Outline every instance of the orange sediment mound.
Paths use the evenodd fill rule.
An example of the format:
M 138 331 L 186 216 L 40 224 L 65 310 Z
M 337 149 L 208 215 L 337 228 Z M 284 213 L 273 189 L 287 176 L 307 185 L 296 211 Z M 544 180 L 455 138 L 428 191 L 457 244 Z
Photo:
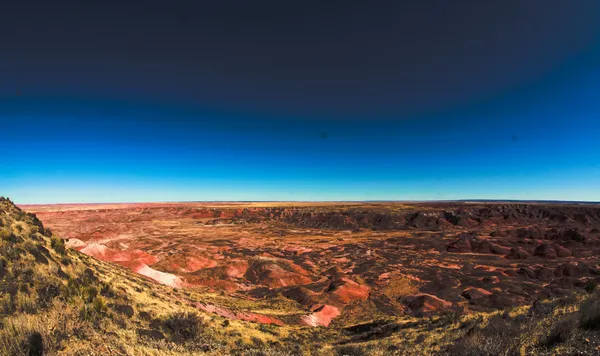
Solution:
M 333 319 L 340 315 L 341 313 L 339 309 L 333 306 L 327 305 L 322 305 L 315 309 L 312 314 L 306 315 L 301 318 L 301 323 L 305 325 L 316 327 L 317 326 L 323 326 L 328 327 Z

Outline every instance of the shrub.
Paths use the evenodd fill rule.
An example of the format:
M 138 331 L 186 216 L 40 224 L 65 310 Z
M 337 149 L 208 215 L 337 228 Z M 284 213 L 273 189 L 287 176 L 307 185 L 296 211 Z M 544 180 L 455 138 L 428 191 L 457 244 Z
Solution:
M 562 343 L 566 341 L 570 338 L 574 331 L 577 325 L 577 320 L 574 315 L 570 315 L 560 320 L 552 325 L 548 334 L 544 340 L 542 341 L 542 345 L 546 346 L 551 347 L 557 344 Z
M 199 335 L 203 323 L 197 314 L 189 312 L 180 312 L 170 315 L 168 318 L 164 320 L 163 324 L 166 331 L 171 334 L 172 339 L 175 341 L 187 341 L 196 339 Z
M 258 328 L 261 332 L 268 333 L 277 336 L 279 335 L 278 331 L 271 325 L 264 324 L 260 324 Z
M 58 253 L 62 255 L 63 255 L 66 253 L 66 249 L 65 244 L 63 239 L 56 237 L 52 237 L 51 240 L 51 247 Z
M 13 233 L 5 229 L 1 229 L 3 230 L 0 230 L 0 238 L 5 241 L 12 243 L 16 243 L 20 241 L 20 238 Z
M 596 289 L 598 284 L 596 281 L 592 280 L 591 280 L 586 284 L 585 289 L 588 293 L 593 293 Z
M 28 336 L 27 341 L 27 350 L 29 356 L 43 356 L 44 354 L 44 345 L 42 336 L 39 332 L 35 331 L 34 331 Z
M 104 300 L 102 297 L 96 297 L 89 303 L 85 303 L 82 308 L 80 312 L 80 319 L 87 321 L 96 321 L 101 317 L 105 315 L 108 309 Z
M 0 354 L 5 355 L 44 355 L 49 349 L 48 345 L 44 345 L 44 335 L 48 336 L 48 330 L 41 320 L 33 317 L 24 315 L 20 317 L 9 320 L 5 326 L 0 332 Z
M 92 305 L 94 312 L 99 313 L 103 313 L 107 311 L 107 307 L 105 302 L 103 298 L 101 297 L 97 297 L 93 299 Z
M 517 321 L 505 318 L 500 315 L 492 316 L 484 328 L 473 328 L 463 337 L 455 342 L 447 351 L 446 355 L 474 356 L 491 355 L 503 355 L 516 353 L 520 345 L 519 337 L 523 331 Z
M 580 306 L 581 323 L 580 324 L 582 328 L 590 330 L 596 330 L 600 329 L 600 293 L 596 292 L 583 302 Z
M 98 290 L 94 286 L 88 285 L 84 285 L 80 279 L 76 278 L 69 278 L 68 282 L 63 288 L 63 293 L 67 300 L 71 300 L 75 298 L 79 298 L 87 303 L 91 303 L 98 294 Z
M 4 294 L 0 296 L 0 312 L 4 314 L 10 314 L 14 312 L 15 308 L 14 302 L 12 297 L 10 294 L 4 293 Z
M 36 290 L 38 297 L 40 306 L 43 308 L 50 306 L 52 300 L 60 295 L 60 289 L 61 285 L 51 280 L 42 280 L 37 283 Z
M 16 306 L 19 311 L 29 314 L 35 314 L 38 310 L 37 299 L 34 295 L 26 293 L 18 293 L 16 300 Z
M 0 232 L 0 237 L 3 241 L 4 240 L 8 241 L 11 234 L 8 230 L 4 229 L 1 229 Z
M 117 295 L 112 287 L 109 283 L 102 283 L 101 286 L 100 290 L 100 294 L 106 297 L 113 298 L 115 298 Z

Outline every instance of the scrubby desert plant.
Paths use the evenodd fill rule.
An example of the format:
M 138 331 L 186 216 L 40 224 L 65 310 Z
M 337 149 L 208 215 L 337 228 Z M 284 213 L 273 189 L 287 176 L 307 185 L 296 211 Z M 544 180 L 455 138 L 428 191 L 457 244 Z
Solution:
M 58 253 L 62 255 L 63 255 L 66 253 L 66 249 L 65 244 L 63 239 L 56 237 L 52 237 L 51 240 L 51 247 Z
M 577 327 L 577 320 L 576 315 L 569 315 L 553 323 L 549 331 L 547 336 L 543 339 L 541 344 L 544 346 L 551 347 L 557 344 L 565 342 L 572 336 Z
M 101 317 L 105 315 L 108 309 L 106 303 L 102 297 L 95 297 L 91 302 L 85 303 L 81 309 L 80 314 L 80 318 L 85 321 L 96 321 Z
M 600 330 L 600 292 L 596 291 L 580 305 L 579 311 L 581 316 L 581 327 L 585 329 L 592 330 Z
M 45 355 L 51 352 L 53 347 L 48 326 L 41 318 L 34 316 L 24 314 L 10 319 L 5 322 L 4 326 L 0 332 L 0 354 L 5 355 Z
M 31 294 L 32 293 L 18 293 L 16 296 L 16 303 L 15 301 L 17 311 L 29 314 L 33 314 L 37 313 L 38 309 L 37 299 L 35 293 Z
M 488 322 L 484 327 L 476 327 L 470 330 L 444 353 L 448 355 L 473 356 L 511 355 L 516 353 L 519 348 L 519 337 L 523 331 L 520 323 L 510 318 L 498 314 L 491 317 Z
M 595 280 L 591 280 L 586 284 L 585 289 L 588 293 L 593 293 L 597 288 L 598 284 Z
M 165 319 L 163 323 L 165 331 L 167 331 L 172 337 L 174 341 L 187 341 L 197 339 L 199 336 L 202 328 L 203 322 L 197 314 L 190 312 L 180 312 L 171 315 Z
M 1 229 L 0 232 L 0 236 L 1 240 L 11 243 L 14 243 L 12 244 L 19 242 L 21 239 L 16 235 L 12 232 L 6 229 Z
M 3 293 L 5 294 L 0 295 L 0 313 L 1 313 L 5 315 L 13 313 L 15 308 L 13 297 L 9 294 L 7 293 Z

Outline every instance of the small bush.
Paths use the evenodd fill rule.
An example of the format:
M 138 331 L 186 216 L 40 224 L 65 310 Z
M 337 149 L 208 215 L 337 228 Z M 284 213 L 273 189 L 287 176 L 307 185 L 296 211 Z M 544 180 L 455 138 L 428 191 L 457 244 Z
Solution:
M 56 237 L 52 237 L 51 240 L 51 247 L 58 253 L 62 255 L 63 255 L 66 253 L 66 249 L 65 244 L 63 239 Z
M 69 278 L 67 284 L 62 287 L 63 294 L 67 300 L 79 299 L 86 303 L 92 303 L 94 299 L 98 296 L 98 291 L 95 287 L 91 285 L 87 285 L 83 284 L 81 279 L 77 278 Z
M 21 239 L 13 233 L 7 230 L 3 229 L 1 230 L 0 231 L 0 238 L 5 241 L 12 243 L 16 243 L 20 241 Z
M 172 337 L 174 341 L 187 341 L 197 339 L 200 333 L 202 325 L 202 322 L 200 318 L 197 314 L 189 312 L 181 312 L 170 315 L 163 323 L 164 328 Z
M 94 312 L 98 313 L 102 313 L 106 312 L 108 308 L 107 307 L 105 302 L 103 298 L 99 297 L 95 297 L 92 303 L 92 304 Z
M 49 307 L 54 298 L 58 297 L 60 294 L 61 285 L 51 280 L 42 280 L 37 283 L 36 290 L 38 297 L 40 306 L 43 308 Z
M 13 299 L 11 295 L 6 293 L 0 296 L 0 312 L 5 315 L 13 313 L 15 309 L 15 307 Z
M 31 226 L 29 233 L 29 237 L 32 239 L 37 240 L 39 239 L 37 235 L 39 232 L 39 230 L 37 226 L 33 226 L 32 228 Z
M 598 283 L 596 281 L 592 280 L 591 280 L 586 284 L 585 289 L 588 293 L 593 293 L 597 288 Z
M 96 321 L 101 317 L 105 315 L 108 309 L 104 300 L 102 297 L 96 297 L 89 303 L 85 303 L 82 308 L 80 312 L 80 319 L 87 321 Z
M 446 355 L 466 356 L 499 355 L 514 354 L 519 347 L 519 337 L 523 331 L 520 324 L 517 321 L 505 318 L 501 315 L 496 315 L 490 318 L 486 326 L 482 328 L 475 327 L 465 334 L 465 336 L 458 340 L 447 350 Z
M 590 330 L 600 330 L 600 293 L 596 292 L 583 302 L 580 306 L 581 323 L 580 324 L 582 328 Z
M 27 341 L 27 352 L 28 356 L 43 356 L 44 354 L 44 345 L 42 336 L 39 332 L 35 331 L 28 336 Z
M 5 229 L 1 229 L 0 232 L 0 238 L 3 240 L 8 241 L 10 237 L 11 233 L 7 230 Z
M 16 306 L 17 310 L 29 314 L 35 314 L 38 310 L 37 299 L 35 295 L 23 293 L 18 293 L 16 300 Z
M 565 342 L 571 337 L 573 333 L 577 326 L 577 320 L 574 315 L 570 315 L 560 320 L 552 325 L 548 334 L 546 338 L 542 341 L 542 345 L 549 347 L 555 346 L 557 344 Z
M 271 325 L 264 324 L 260 324 L 259 326 L 259 330 L 262 332 L 277 336 L 279 335 L 279 332 Z
M 102 283 L 101 286 L 100 290 L 100 294 L 106 297 L 113 298 L 115 298 L 117 295 L 113 288 L 112 287 L 109 283 Z
M 30 316 L 23 316 L 11 319 L 0 332 L 0 354 L 5 355 L 44 355 L 49 349 L 43 342 L 44 338 L 43 335 L 48 335 L 48 331 L 46 326 L 39 319 L 35 319 Z

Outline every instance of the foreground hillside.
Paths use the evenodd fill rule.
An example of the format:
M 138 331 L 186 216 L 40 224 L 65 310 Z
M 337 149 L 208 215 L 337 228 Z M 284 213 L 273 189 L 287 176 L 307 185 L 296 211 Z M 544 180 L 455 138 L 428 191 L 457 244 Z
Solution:
M 240 236 L 222 234 L 204 243 L 223 248 L 211 250 L 224 256 L 212 266 L 200 266 L 192 272 L 188 265 L 191 248 L 182 248 L 180 229 L 190 227 L 183 222 L 156 218 L 152 209 L 142 208 L 136 213 L 117 214 L 108 219 L 106 215 L 85 216 L 80 208 L 60 219 L 56 212 L 41 213 L 74 248 L 67 248 L 63 239 L 46 229 L 34 214 L 24 212 L 7 199 L 0 199 L 0 355 L 187 355 L 191 354 L 236 355 L 405 355 L 592 354 L 599 354 L 600 298 L 595 286 L 598 280 L 594 226 L 598 214 L 558 209 L 554 215 L 533 212 L 515 213 L 515 224 L 529 224 L 531 228 L 506 232 L 504 217 L 488 227 L 506 238 L 503 244 L 511 247 L 498 256 L 493 245 L 481 253 L 482 237 L 471 230 L 486 224 L 471 212 L 442 218 L 431 212 L 412 212 L 366 211 L 359 220 L 353 213 L 341 214 L 326 207 L 311 214 L 307 210 L 277 216 L 273 211 L 243 212 L 228 218 L 226 209 L 209 209 L 210 218 L 195 216 L 195 225 L 226 229 L 248 224 L 262 230 L 262 235 L 284 237 L 302 227 L 323 229 L 311 251 L 301 249 L 302 234 L 289 241 L 292 250 L 275 257 L 276 246 L 261 248 L 251 231 L 247 235 L 245 252 L 229 245 Z M 498 279 L 510 278 L 523 289 L 510 290 L 508 280 L 497 290 L 474 287 L 465 294 L 464 286 L 433 289 L 426 294 L 430 274 L 456 271 L 445 259 L 415 259 L 423 252 L 434 258 L 436 249 L 444 249 L 457 262 L 474 257 L 480 261 L 510 261 L 513 249 L 522 255 L 516 276 L 500 275 Z M 382 242 L 402 244 L 415 267 L 411 271 L 407 262 L 399 259 L 398 265 L 428 283 L 407 282 L 408 273 L 382 277 L 377 265 L 404 255 Z M 335 240 L 343 256 L 323 260 L 339 265 L 328 278 L 318 281 L 326 264 L 310 268 L 302 260 L 317 251 L 321 257 L 322 246 L 335 252 Z M 449 231 L 449 237 L 441 236 L 439 245 L 413 249 L 405 247 L 419 242 L 418 231 L 411 231 L 410 225 L 423 223 L 431 231 Z M 473 283 L 492 276 L 482 276 L 462 268 L 454 277 L 461 283 Z M 382 245 L 377 251 L 366 234 L 378 229 L 399 234 L 373 240 Z M 523 295 L 516 307 L 496 302 L 506 288 L 508 298 Z M 232 261 L 243 266 L 244 257 L 251 260 L 243 274 L 231 276 Z M 134 236 L 131 224 L 159 241 L 148 243 Z M 162 224 L 163 231 L 175 230 L 170 244 L 152 231 Z M 520 239 L 543 241 L 517 251 Z M 393 254 L 372 259 L 368 256 L 388 250 Z M 534 274 L 517 273 L 528 263 Z M 535 271 L 552 266 L 552 276 Z M 189 209 L 177 209 L 173 214 L 188 215 Z M 178 254 L 167 265 L 162 257 Z M 462 300 L 452 298 L 455 290 L 460 290 Z M 371 276 L 381 279 L 382 289 L 375 284 Z M 361 261 L 375 261 L 371 266 L 360 266 Z M 530 232 L 540 230 L 541 236 L 532 237 Z M 556 245 L 570 250 L 568 257 Z M 208 246 L 200 244 L 200 251 L 209 251 Z M 226 285 L 204 281 L 229 281 Z M 165 279 L 163 274 L 172 275 L 177 279 Z M 422 275 L 415 274 L 428 263 Z M 580 269 L 569 270 L 571 262 Z M 354 225 L 346 236 L 347 224 Z M 525 293 L 537 293 L 535 300 Z M 172 266 L 178 261 L 184 269 Z M 297 296 L 308 295 L 307 302 Z

